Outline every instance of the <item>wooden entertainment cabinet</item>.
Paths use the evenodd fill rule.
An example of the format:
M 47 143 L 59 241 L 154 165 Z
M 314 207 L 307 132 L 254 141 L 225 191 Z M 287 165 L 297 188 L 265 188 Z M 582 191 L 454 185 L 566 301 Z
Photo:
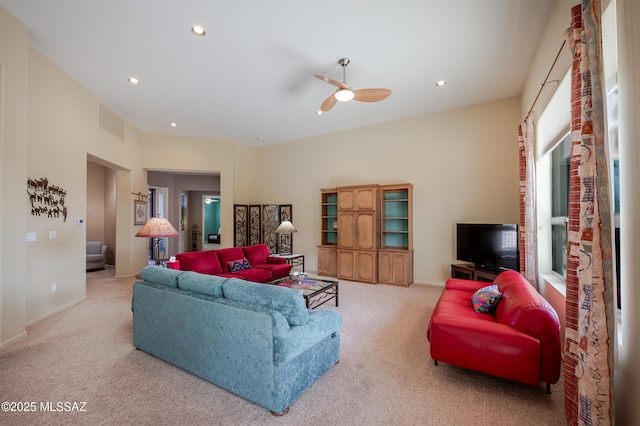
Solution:
M 337 276 L 341 279 L 370 283 L 380 283 L 404 286 L 413 284 L 412 184 L 408 183 L 382 185 L 374 184 L 343 186 L 321 190 L 322 212 L 321 238 L 322 244 L 317 247 L 318 275 Z
M 500 274 L 500 271 L 494 271 L 478 268 L 472 265 L 466 264 L 451 264 L 451 277 L 454 278 L 479 281 L 489 282 L 493 282 L 496 277 Z

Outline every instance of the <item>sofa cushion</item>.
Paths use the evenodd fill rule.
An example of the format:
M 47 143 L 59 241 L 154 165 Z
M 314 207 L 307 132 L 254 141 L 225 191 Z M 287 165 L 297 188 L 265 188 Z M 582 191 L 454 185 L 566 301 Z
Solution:
M 305 325 L 309 320 L 309 316 L 302 293 L 297 290 L 285 287 L 260 284 L 237 279 L 229 279 L 222 284 L 224 298 L 240 302 L 261 306 L 268 309 L 273 309 L 281 312 L 285 317 L 290 325 Z M 253 268 L 249 270 L 254 270 L 257 268 Z
M 100 254 L 87 254 L 86 257 L 86 262 L 96 262 L 104 260 L 104 255 Z
M 194 272 L 184 272 L 178 276 L 178 287 L 181 289 L 221 298 L 223 297 L 222 286 L 223 282 L 227 280 L 227 278 L 221 277 L 214 275 L 206 275 Z
M 230 272 L 229 266 L 227 262 L 231 262 L 235 260 L 241 260 L 245 257 L 243 252 L 242 247 L 233 247 L 231 248 L 226 248 L 220 249 L 215 251 L 219 259 L 219 262 L 222 267 L 222 271 L 220 272 L 226 273 Z
M 141 278 L 145 281 L 164 285 L 169 287 L 178 288 L 178 276 L 182 274 L 183 271 L 166 268 L 159 266 L 151 265 L 143 268 L 141 272 Z
M 502 295 L 499 290 L 497 285 L 493 284 L 479 289 L 473 293 L 472 298 L 472 303 L 475 311 L 482 313 L 488 313 L 492 311 L 496 306 L 500 300 Z
M 180 262 L 180 268 L 184 271 L 192 271 L 210 275 L 222 273 L 222 269 L 217 255 L 215 250 L 205 250 L 207 251 L 181 253 L 176 255 L 176 259 Z
M 232 274 L 237 278 L 240 278 L 244 280 L 251 281 L 257 283 L 262 283 L 266 282 L 271 281 L 272 275 L 270 271 L 259 268 L 249 268 L 249 269 L 237 271 Z
M 265 244 L 255 244 L 257 245 L 247 246 L 243 247 L 244 256 L 248 259 L 250 264 L 253 266 L 265 264 L 267 263 L 267 257 L 270 255 L 268 246 Z
M 282 278 L 287 276 L 291 270 L 291 266 L 287 262 L 282 264 L 261 264 L 254 267 L 256 269 L 264 269 L 270 271 L 272 279 Z
M 251 264 L 249 262 L 246 258 L 242 258 L 242 259 L 230 261 L 227 264 L 229 271 L 233 273 L 251 268 Z

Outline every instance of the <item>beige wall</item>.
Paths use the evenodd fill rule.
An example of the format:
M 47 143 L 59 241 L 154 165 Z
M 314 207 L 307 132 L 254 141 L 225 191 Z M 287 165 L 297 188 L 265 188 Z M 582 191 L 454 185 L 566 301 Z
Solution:
M 482 222 L 517 223 L 519 218 L 517 125 L 519 121 L 519 97 L 505 100 L 291 142 L 268 146 L 256 150 L 256 175 L 261 177 L 255 184 L 256 203 L 293 204 L 293 221 L 298 231 L 294 239 L 294 251 L 304 253 L 306 264 L 311 271 L 317 268 L 316 247 L 320 242 L 320 189 L 349 184 L 410 182 L 414 184 L 414 276 L 417 283 L 443 283 L 450 274 L 450 264 L 455 261 L 454 229 L 457 222 Z
M 145 177 L 136 162 L 139 156 L 135 141 L 138 133 L 129 126 L 125 142 L 97 127 L 98 100 L 36 50 L 29 47 L 29 129 L 28 174 L 32 178 L 46 177 L 50 183 L 63 188 L 68 192 L 64 202 L 69 212 L 66 219 L 27 215 L 28 232 L 36 233 L 37 242 L 27 244 L 27 281 L 26 314 L 27 325 L 85 299 L 85 256 L 86 226 L 76 224 L 79 218 L 87 219 L 87 154 L 91 155 L 133 171 L 128 173 L 116 202 L 120 210 L 131 210 L 131 188 L 146 189 Z M 127 215 L 127 223 L 116 221 L 117 232 L 127 237 L 117 239 L 126 247 L 134 247 L 131 215 Z M 118 273 L 132 276 L 136 257 L 131 250 L 123 250 L 128 259 L 121 264 L 117 261 Z M 56 231 L 56 239 L 49 239 L 50 231 Z M 52 283 L 56 283 L 57 291 L 52 293 Z
M 0 344 L 12 341 L 25 335 L 26 299 L 27 295 L 26 256 L 26 243 L 28 200 L 25 193 L 25 185 L 27 177 L 28 115 L 28 64 L 29 34 L 28 29 L 0 6 Z

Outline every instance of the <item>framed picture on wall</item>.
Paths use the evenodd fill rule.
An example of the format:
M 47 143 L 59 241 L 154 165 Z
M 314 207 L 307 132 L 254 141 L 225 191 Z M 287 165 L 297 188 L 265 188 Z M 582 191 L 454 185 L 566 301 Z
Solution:
M 142 225 L 146 224 L 147 220 L 147 203 L 144 201 L 134 201 L 134 225 Z

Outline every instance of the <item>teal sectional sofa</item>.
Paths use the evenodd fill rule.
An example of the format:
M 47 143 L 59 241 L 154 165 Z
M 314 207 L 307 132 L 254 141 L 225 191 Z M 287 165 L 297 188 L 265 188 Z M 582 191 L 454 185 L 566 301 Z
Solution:
M 328 309 L 313 311 L 307 310 L 302 294 L 297 290 L 285 287 L 259 284 L 234 278 L 228 278 L 147 265 L 141 272 L 142 281 L 134 283 L 132 304 L 133 320 L 133 346 L 270 410 L 275 414 L 284 414 L 298 397 L 325 372 L 338 362 L 340 351 L 340 334 L 342 319 L 335 310 Z

